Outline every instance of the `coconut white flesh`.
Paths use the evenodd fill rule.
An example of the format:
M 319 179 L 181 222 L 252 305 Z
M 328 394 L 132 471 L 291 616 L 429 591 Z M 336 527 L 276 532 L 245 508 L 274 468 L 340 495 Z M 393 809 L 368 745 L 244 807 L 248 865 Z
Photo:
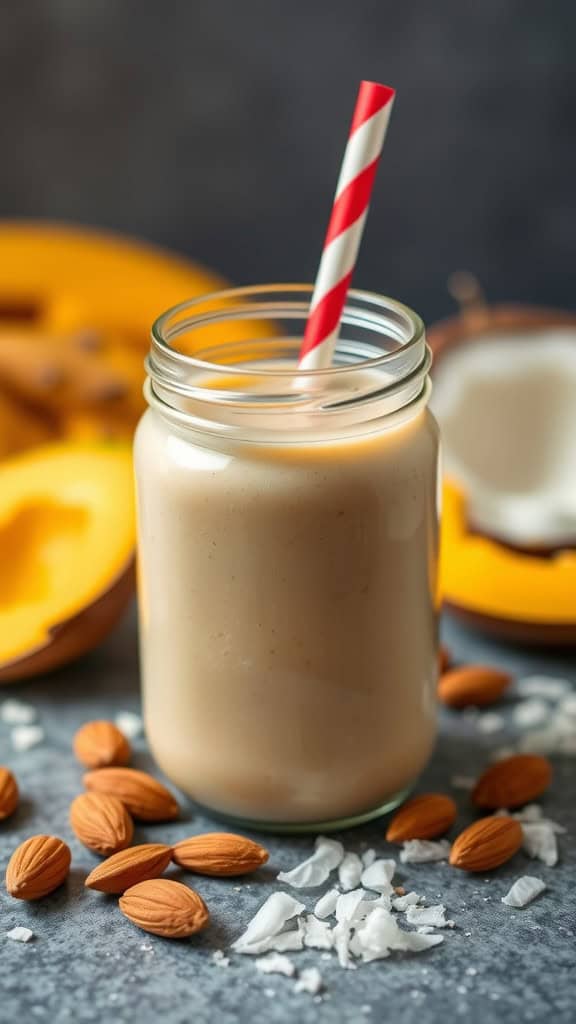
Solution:
M 514 544 L 531 546 L 560 544 L 576 535 L 576 332 L 574 328 L 548 328 L 524 334 L 489 335 L 456 347 L 439 361 L 435 373 L 431 407 L 442 429 L 445 472 L 463 486 L 469 505 L 470 518 L 476 528 Z

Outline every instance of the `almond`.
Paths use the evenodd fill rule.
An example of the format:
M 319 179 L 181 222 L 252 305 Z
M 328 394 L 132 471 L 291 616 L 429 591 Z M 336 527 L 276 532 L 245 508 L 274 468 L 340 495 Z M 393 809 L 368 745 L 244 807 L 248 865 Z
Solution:
M 415 797 L 404 804 L 391 820 L 386 835 L 386 840 L 390 842 L 399 843 L 415 839 L 431 839 L 441 836 L 451 828 L 457 816 L 457 806 L 451 797 L 441 794 L 426 794 Z
M 185 938 L 202 929 L 209 922 L 209 912 L 202 898 L 193 890 L 179 882 L 167 879 L 156 879 L 136 884 L 126 891 L 119 901 L 120 910 L 130 921 L 145 931 L 168 938 Z
M 532 754 L 517 754 L 492 764 L 480 777 L 472 793 L 472 801 L 478 807 L 491 810 L 502 808 L 516 808 L 532 801 L 539 797 L 550 785 L 552 777 L 552 768 L 550 763 L 544 756 Z
M 463 708 L 469 706 L 486 706 L 496 702 L 511 682 L 511 677 L 508 673 L 482 665 L 470 665 L 464 667 L 453 669 L 443 673 L 439 681 L 438 694 L 441 701 L 453 708 Z
M 19 799 L 19 793 L 17 783 L 15 778 L 11 771 L 6 767 L 0 766 L 0 821 L 5 819 L 11 815 L 16 809 Z
M 76 797 L 70 806 L 70 822 L 75 835 L 86 847 L 103 856 L 107 857 L 129 846 L 132 840 L 134 828 L 132 820 L 124 805 L 115 797 L 105 794 L 88 792 Z
M 134 769 L 118 767 L 110 767 L 86 773 L 83 780 L 88 791 L 104 793 L 117 797 L 135 818 L 145 821 L 163 821 L 172 820 L 178 817 L 179 809 L 177 802 L 171 793 L 164 785 L 147 773 Z
M 254 841 L 238 835 L 225 833 L 209 833 L 188 838 L 177 843 L 172 850 L 172 860 L 181 867 L 200 874 L 212 876 L 237 876 L 247 874 L 254 871 L 268 860 L 268 851 Z
M 449 650 L 444 646 L 440 646 L 438 654 L 439 669 L 440 675 L 446 672 L 451 662 L 451 656 Z
M 60 838 L 44 835 L 36 835 L 23 842 L 13 853 L 6 870 L 6 888 L 10 895 L 16 898 L 26 900 L 35 900 L 47 895 L 62 884 L 68 875 L 72 856 L 68 847 Z
M 120 851 L 98 865 L 86 878 L 85 887 L 111 894 L 121 893 L 140 882 L 158 877 L 167 867 L 171 858 L 171 848 L 162 844 L 144 844 Z
M 452 866 L 468 871 L 481 872 L 493 869 L 508 861 L 520 848 L 522 844 L 523 834 L 521 825 L 514 818 L 493 816 L 484 818 L 476 822 L 461 833 L 452 845 L 449 861 Z
M 97 720 L 86 723 L 76 733 L 73 740 L 73 750 L 78 760 L 86 767 L 94 769 L 110 766 L 120 766 L 125 765 L 129 762 L 131 755 L 131 749 L 129 741 L 115 724 L 109 721 Z

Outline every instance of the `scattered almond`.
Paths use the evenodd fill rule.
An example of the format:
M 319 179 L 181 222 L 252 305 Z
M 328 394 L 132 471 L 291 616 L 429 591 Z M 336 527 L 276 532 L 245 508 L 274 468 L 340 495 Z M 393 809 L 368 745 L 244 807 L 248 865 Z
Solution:
M 15 778 L 11 771 L 6 767 L 0 766 L 0 821 L 5 819 L 13 813 L 18 805 L 19 797 L 19 793 L 17 783 Z
M 441 701 L 453 708 L 463 708 L 469 706 L 485 706 L 495 703 L 510 684 L 511 676 L 507 673 L 490 667 L 479 665 L 471 665 L 445 671 L 439 680 L 438 694 Z
M 550 763 L 544 756 L 533 754 L 517 754 L 494 763 L 481 775 L 472 792 L 472 801 L 478 807 L 491 810 L 502 808 L 515 808 L 531 802 L 538 798 L 550 785 L 552 777 L 552 768 Z
M 85 887 L 111 894 L 118 894 L 143 881 L 155 878 L 162 874 L 170 862 L 171 856 L 171 848 L 162 844 L 143 844 L 120 851 L 98 865 L 86 878 Z
M 225 833 L 212 833 L 196 836 L 180 841 L 172 849 L 172 860 L 181 867 L 199 874 L 214 876 L 237 876 L 247 874 L 254 871 L 268 860 L 268 852 L 256 842 L 238 835 Z
M 446 833 L 451 827 L 456 819 L 457 809 L 455 802 L 451 797 L 441 794 L 425 794 L 413 798 L 403 805 L 396 813 L 389 824 L 386 836 L 388 842 L 401 843 L 415 839 L 433 839 Z
M 203 900 L 196 892 L 179 882 L 166 879 L 155 879 L 138 883 L 126 891 L 119 901 L 120 910 L 132 922 L 145 931 L 168 938 L 185 938 L 204 928 L 209 920 L 209 912 Z
M 23 842 L 15 851 L 9 861 L 6 872 L 6 887 L 9 894 L 16 898 L 26 900 L 37 900 L 48 894 L 61 885 L 67 877 L 71 861 L 71 855 L 68 847 L 60 838 L 44 835 L 36 835 Z
M 119 767 L 108 767 L 85 774 L 83 781 L 88 791 L 104 793 L 117 797 L 135 818 L 145 821 L 163 821 L 172 820 L 178 817 L 179 809 L 177 802 L 170 791 L 160 782 L 147 773 L 134 769 Z
M 521 824 L 512 818 L 491 816 L 479 820 L 462 832 L 457 838 L 452 846 L 449 861 L 452 866 L 468 871 L 481 872 L 494 869 L 507 861 L 521 848 L 523 836 Z
M 70 822 L 75 835 L 86 847 L 99 854 L 107 857 L 129 846 L 132 840 L 134 828 L 132 820 L 124 805 L 115 797 L 102 793 L 90 792 L 81 794 L 74 799 L 70 808 Z
M 114 766 L 123 766 L 129 762 L 131 755 L 131 747 L 127 738 L 113 722 L 102 720 L 97 720 L 86 723 L 76 733 L 73 740 L 73 749 L 78 760 L 85 766 L 92 769 Z
M 448 669 L 451 662 L 451 656 L 449 651 L 446 647 L 442 645 L 439 649 L 438 656 L 439 666 L 439 670 L 440 674 L 445 673 Z

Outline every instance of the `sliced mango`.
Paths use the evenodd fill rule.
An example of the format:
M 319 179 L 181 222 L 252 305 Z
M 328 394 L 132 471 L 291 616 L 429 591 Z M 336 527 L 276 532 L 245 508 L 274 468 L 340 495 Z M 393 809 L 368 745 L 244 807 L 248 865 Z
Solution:
M 94 647 L 115 624 L 133 593 L 135 529 L 131 449 L 126 445 L 86 445 L 63 443 L 35 448 L 0 465 L 0 682 L 7 682 L 52 670 Z

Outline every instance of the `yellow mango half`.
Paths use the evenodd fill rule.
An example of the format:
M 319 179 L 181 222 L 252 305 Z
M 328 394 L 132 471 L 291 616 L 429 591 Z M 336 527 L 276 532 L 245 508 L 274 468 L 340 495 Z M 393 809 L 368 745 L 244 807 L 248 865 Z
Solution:
M 453 481 L 446 481 L 443 491 L 442 530 L 440 570 L 442 599 L 449 607 L 490 631 L 528 642 L 574 643 L 576 639 L 576 551 L 568 549 L 559 551 L 546 557 L 515 550 L 489 537 L 475 533 L 468 526 L 465 496 Z
M 8 682 L 53 670 L 95 647 L 114 626 L 133 594 L 135 533 L 132 461 L 129 445 L 88 445 L 61 443 L 38 447 L 0 463 L 0 682 Z
M 110 231 L 50 221 L 7 221 L 0 221 L 0 317 L 42 331 L 63 331 L 84 327 L 121 332 L 126 341 L 146 350 L 152 321 L 169 307 L 192 297 L 219 290 L 225 284 L 220 276 L 185 257 L 138 239 L 128 238 Z

